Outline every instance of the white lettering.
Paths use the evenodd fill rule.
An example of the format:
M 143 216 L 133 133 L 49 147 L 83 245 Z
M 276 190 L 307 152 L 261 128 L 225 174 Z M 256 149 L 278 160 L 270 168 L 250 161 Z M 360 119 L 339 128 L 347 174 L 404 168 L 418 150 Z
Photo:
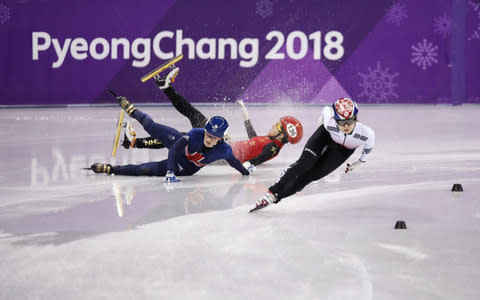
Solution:
M 185 44 L 188 48 L 188 55 L 187 55 L 189 59 L 195 59 L 195 44 L 193 40 L 189 38 L 183 39 L 183 31 L 181 30 L 177 30 L 176 33 L 176 43 L 177 55 L 180 53 L 186 53 L 183 51 L 183 47 Z
M 40 52 L 48 51 L 53 43 L 53 50 L 57 57 L 52 64 L 52 68 L 60 68 L 70 55 L 73 60 L 80 61 L 89 58 L 96 60 L 116 59 L 120 58 L 126 60 L 133 58 L 131 63 L 133 67 L 142 68 L 150 64 L 152 52 L 158 58 L 165 61 L 183 53 L 189 60 L 200 59 L 205 60 L 226 59 L 239 60 L 239 66 L 243 68 L 252 68 L 259 62 L 259 38 L 245 38 L 238 40 L 229 37 L 221 38 L 204 37 L 197 40 L 186 37 L 181 29 L 174 31 L 160 31 L 152 38 L 137 38 L 131 41 L 126 38 L 114 38 L 108 39 L 101 37 L 94 38 L 90 41 L 80 37 L 60 40 L 51 36 L 46 32 L 32 32 L 32 61 L 40 60 Z M 308 35 L 301 31 L 293 31 L 285 37 L 282 32 L 274 30 L 266 34 L 265 39 L 272 42 L 263 59 L 268 60 L 280 60 L 289 59 L 300 60 L 309 55 L 315 60 L 323 58 L 330 60 L 340 60 L 344 55 L 343 43 L 344 39 L 342 33 L 338 31 L 329 31 L 322 42 L 322 32 L 317 31 Z M 313 51 L 309 51 L 309 42 L 313 42 Z M 44 59 L 51 57 L 53 55 L 45 55 Z
M 170 31 L 162 31 L 155 36 L 153 41 L 153 45 L 152 45 L 154 53 L 159 59 L 166 60 L 173 58 L 174 56 L 173 52 L 168 52 L 166 53 L 161 50 L 160 44 L 163 38 L 168 38 L 172 39 L 174 37 L 174 33 Z
M 123 59 L 129 59 L 130 57 L 130 50 L 129 52 L 130 47 L 130 43 L 127 38 L 122 38 L 116 39 L 118 38 L 113 38 L 111 44 L 112 44 L 111 49 L 112 53 L 111 54 L 111 58 L 113 59 L 117 59 L 118 57 L 118 48 L 120 45 L 123 46 Z
M 242 40 L 241 41 L 239 47 L 239 51 L 241 59 L 247 59 L 247 61 L 242 60 L 239 64 L 241 67 L 248 68 L 255 66 L 258 61 L 259 55 L 259 43 L 258 39 L 255 39 L 247 38 Z M 247 52 L 247 48 L 251 48 L 249 52 Z
M 97 38 L 93 40 L 92 41 L 90 45 L 89 50 L 89 51 L 94 59 L 99 60 L 101 60 L 105 58 L 109 55 L 110 49 L 110 45 L 106 39 L 102 38 Z M 102 49 L 101 53 L 97 52 L 97 45 L 98 46 Z
M 196 49 L 197 54 L 200 59 L 215 59 L 216 57 L 216 43 L 215 39 L 207 38 L 202 38 L 197 42 Z M 205 53 L 204 49 L 206 45 L 207 50 Z
M 226 46 L 230 46 L 230 58 L 232 59 L 236 59 L 238 58 L 237 49 L 237 43 L 235 39 L 231 38 L 220 38 L 218 42 L 218 59 L 225 59 L 225 50 Z
M 70 52 L 73 58 L 77 60 L 83 60 L 87 58 L 88 56 L 87 52 L 89 47 L 88 46 L 88 42 L 83 38 L 77 38 L 72 41 L 70 49 Z
M 63 63 L 63 62 L 65 59 L 71 40 L 72 39 L 68 38 L 65 41 L 64 45 L 65 46 L 61 47 L 58 40 L 57 39 L 53 39 L 52 42 L 58 59 L 52 65 L 53 68 L 59 68 Z
M 136 60 L 133 61 L 132 64 L 135 67 L 144 67 L 148 65 L 150 61 L 150 44 L 151 40 L 146 38 L 139 38 L 135 39 L 132 45 L 132 55 Z M 140 48 L 144 49 L 141 53 Z
M 39 51 L 43 51 L 47 50 L 50 46 L 51 42 L 51 38 L 49 34 L 45 32 L 33 32 L 32 35 L 32 59 L 34 60 L 38 60 L 39 58 Z M 43 39 L 45 43 L 39 44 L 39 43 L 39 39 Z

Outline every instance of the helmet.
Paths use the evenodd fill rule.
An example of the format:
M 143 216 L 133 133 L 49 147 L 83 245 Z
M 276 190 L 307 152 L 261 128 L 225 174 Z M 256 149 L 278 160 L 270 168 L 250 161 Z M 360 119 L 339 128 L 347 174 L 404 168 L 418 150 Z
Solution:
M 355 118 L 358 112 L 358 107 L 356 103 L 352 100 L 348 98 L 340 98 L 332 104 L 332 106 L 334 113 L 334 119 L 337 120 L 342 120 Z
M 229 125 L 226 119 L 220 116 L 212 116 L 207 122 L 205 126 L 205 129 L 211 134 L 218 137 L 223 138 L 229 126 Z
M 290 116 L 284 116 L 280 118 L 280 123 L 282 130 L 287 136 L 288 142 L 293 144 L 297 143 L 302 139 L 303 135 L 303 127 L 301 123 L 297 118 Z

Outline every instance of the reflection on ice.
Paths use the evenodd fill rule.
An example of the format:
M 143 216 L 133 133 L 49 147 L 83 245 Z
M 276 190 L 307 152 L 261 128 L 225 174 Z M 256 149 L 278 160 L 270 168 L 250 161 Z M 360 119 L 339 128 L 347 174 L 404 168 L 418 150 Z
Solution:
M 284 148 L 278 158 L 258 167 L 253 178 L 245 178 L 229 167 L 219 164 L 208 166 L 174 186 L 165 185 L 162 178 L 110 176 L 80 170 L 95 161 L 123 164 L 165 159 L 166 150 L 120 149 L 115 160 L 110 157 L 117 108 L 23 109 L 0 110 L 2 162 L 0 166 L 0 267 L 0 298 L 11 299 L 40 298 L 83 299 L 109 298 L 126 299 L 245 299 L 251 297 L 271 299 L 477 299 L 480 295 L 475 280 L 479 275 L 475 262 L 480 260 L 480 199 L 480 134 L 478 128 L 479 107 L 472 105 L 453 106 L 403 105 L 361 106 L 361 118 L 377 132 L 377 144 L 368 163 L 357 172 L 347 175 L 340 169 L 299 193 L 255 214 L 247 213 L 253 204 L 299 155 L 305 142 L 316 127 L 320 106 L 267 106 L 250 108 L 250 117 L 258 133 L 265 133 L 280 115 L 290 113 L 298 117 L 306 127 L 302 144 Z M 228 116 L 233 141 L 246 138 L 239 109 L 225 105 L 220 107 L 201 107 L 207 115 L 220 114 Z M 148 112 L 159 121 L 179 129 L 188 129 L 190 124 L 170 107 L 147 107 Z M 396 220 L 406 220 L 407 230 L 393 229 Z M 465 191 L 452 193 L 453 183 L 461 183 Z M 146 134 L 136 127 L 139 135 Z

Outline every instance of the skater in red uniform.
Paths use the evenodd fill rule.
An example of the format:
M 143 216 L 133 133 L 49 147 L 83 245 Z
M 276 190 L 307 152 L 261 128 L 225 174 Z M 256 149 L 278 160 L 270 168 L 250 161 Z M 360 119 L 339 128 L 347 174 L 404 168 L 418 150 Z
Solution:
M 294 144 L 299 142 L 302 138 L 303 134 L 303 127 L 300 121 L 294 117 L 290 116 L 284 116 L 276 123 L 273 126 L 265 136 L 258 136 L 252 125 L 247 109 L 242 101 L 238 101 L 242 109 L 244 123 L 249 140 L 230 143 L 235 157 L 243 163 L 247 162 L 248 167 L 252 168 L 277 156 L 282 147 L 288 143 Z M 179 67 L 171 67 L 167 75 L 162 77 L 158 75 L 154 77 L 157 85 L 165 94 L 180 113 L 188 118 L 193 128 L 203 128 L 207 120 L 206 117 L 173 89 L 172 85 L 179 72 Z M 129 123 L 126 128 L 122 145 L 126 148 L 153 148 L 158 149 L 164 147 L 161 142 L 151 137 L 143 138 L 137 138 L 135 132 Z
M 348 98 L 340 98 L 330 106 L 325 107 L 322 111 L 322 123 L 307 142 L 303 151 L 299 159 L 289 167 L 276 183 L 271 186 L 266 194 L 261 199 L 257 201 L 256 206 L 250 212 L 266 207 L 271 203 L 278 203 L 283 199 L 300 191 L 311 182 L 316 181 L 331 173 L 347 160 L 354 152 L 356 148 L 363 146 L 363 150 L 359 159 L 351 164 L 347 164 L 346 173 L 350 172 L 362 165 L 366 162 L 371 151 L 375 143 L 375 135 L 372 129 L 357 120 L 358 107 L 356 103 Z

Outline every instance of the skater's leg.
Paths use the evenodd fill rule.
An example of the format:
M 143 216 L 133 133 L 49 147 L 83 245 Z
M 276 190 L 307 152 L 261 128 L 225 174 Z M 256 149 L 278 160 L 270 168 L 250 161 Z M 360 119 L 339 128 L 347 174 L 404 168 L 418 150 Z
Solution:
M 150 135 L 154 138 L 159 140 L 165 147 L 169 148 L 177 139 L 183 135 L 177 130 L 171 127 L 156 123 L 153 120 L 149 115 L 137 109 L 131 116 L 136 119 Z
M 304 151 L 301 156 L 296 162 L 289 166 L 281 176 L 279 180 L 268 189 L 272 194 L 276 195 L 276 202 L 277 202 L 284 198 L 292 195 L 299 191 L 298 188 L 299 185 L 304 186 L 309 183 L 304 182 L 305 174 L 308 170 L 316 165 L 317 158 L 311 153 L 307 151 Z
M 124 129 L 122 145 L 125 149 L 136 148 L 142 148 L 157 149 L 166 148 L 159 140 L 152 137 L 137 138 L 136 132 L 133 127 L 132 121 L 128 121 L 126 125 L 122 128 Z
M 134 148 L 141 148 L 158 149 L 165 148 L 165 145 L 157 139 L 152 137 L 148 137 L 144 138 L 137 138 L 135 141 Z
M 132 165 L 132 164 L 120 166 L 116 166 L 112 167 L 112 173 L 118 175 L 141 176 L 165 176 L 166 172 L 166 160 L 159 162 L 150 162 L 137 165 Z
M 303 183 L 306 174 L 317 165 L 317 162 L 322 154 L 325 150 L 327 145 L 333 142 L 332 141 L 328 133 L 323 126 L 320 126 L 309 139 L 299 159 L 289 167 L 277 182 L 269 188 L 269 191 L 276 195 L 277 195 L 277 201 L 279 201 L 283 198 L 287 197 L 297 192 L 298 186 L 304 186 L 309 183 Z
M 349 149 L 342 146 L 333 142 L 328 146 L 327 150 L 322 154 L 320 158 L 317 162 L 315 167 L 309 170 L 305 175 L 304 181 L 308 183 L 314 181 L 318 180 L 330 174 L 339 167 L 354 153 L 355 149 Z M 301 191 L 306 184 L 304 185 L 296 185 Z
M 191 123 L 192 128 L 204 128 L 205 125 L 208 119 L 199 111 L 190 104 L 184 97 L 179 94 L 172 88 L 172 84 L 178 74 L 180 69 L 172 65 L 167 75 L 163 76 L 157 75 L 154 78 L 157 85 L 165 94 L 169 99 L 177 110 L 183 115 L 188 118 Z
M 302 190 L 305 186 L 314 181 L 321 179 L 335 170 L 347 160 L 353 153 L 355 149 L 349 149 L 337 144 L 327 146 L 327 149 L 307 172 L 299 176 L 297 170 L 300 165 L 292 165 L 281 178 L 278 182 L 268 189 L 273 193 L 277 195 L 277 202 L 284 198 L 288 197 Z
M 175 91 L 171 86 L 163 90 L 165 94 L 169 99 L 172 103 L 175 108 L 183 115 L 188 118 L 193 128 L 204 128 L 206 123 L 208 119 L 198 110 L 193 106 L 182 96 Z
M 314 181 L 320 180 L 322 178 L 328 175 L 335 170 L 345 162 L 353 153 L 355 149 L 349 149 L 337 144 L 327 146 L 327 149 L 316 162 L 315 166 L 302 176 L 288 185 L 279 193 L 279 197 L 284 198 L 294 194 L 302 190 L 305 186 Z

